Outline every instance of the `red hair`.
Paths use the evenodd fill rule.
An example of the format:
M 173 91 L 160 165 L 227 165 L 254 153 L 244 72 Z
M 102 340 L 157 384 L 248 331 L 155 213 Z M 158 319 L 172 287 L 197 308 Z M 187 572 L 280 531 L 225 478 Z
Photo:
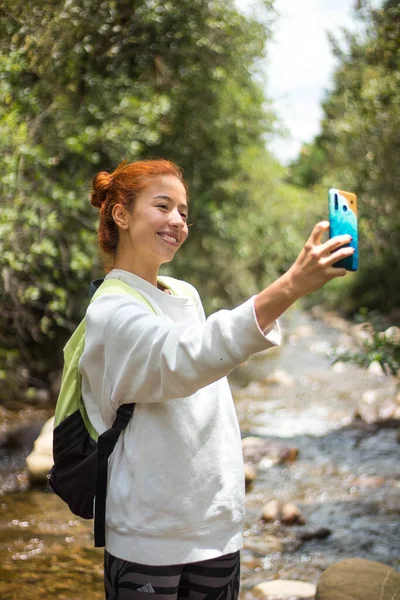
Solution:
M 102 251 L 107 255 L 114 255 L 118 244 L 118 228 L 112 217 L 112 210 L 116 204 L 120 204 L 131 212 L 135 200 L 140 191 L 144 189 L 151 179 L 161 176 L 175 176 L 182 182 L 187 193 L 187 185 L 183 178 L 182 170 L 173 162 L 163 159 L 138 161 L 131 163 L 124 161 L 120 163 L 113 173 L 103 171 L 98 173 L 93 179 L 90 199 L 93 206 L 100 209 L 100 221 L 98 231 L 98 240 Z

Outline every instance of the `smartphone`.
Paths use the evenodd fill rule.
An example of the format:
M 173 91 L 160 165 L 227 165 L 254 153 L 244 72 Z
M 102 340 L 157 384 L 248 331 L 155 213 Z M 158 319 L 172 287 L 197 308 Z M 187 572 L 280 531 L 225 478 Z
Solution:
M 357 196 L 353 193 L 332 188 L 328 192 L 329 210 L 330 234 L 330 238 L 340 235 L 347 234 L 352 235 L 352 241 L 344 246 L 352 246 L 355 250 L 352 256 L 347 257 L 336 262 L 333 266 L 339 268 L 344 268 L 350 271 L 356 271 L 358 267 L 358 227 L 357 204 Z

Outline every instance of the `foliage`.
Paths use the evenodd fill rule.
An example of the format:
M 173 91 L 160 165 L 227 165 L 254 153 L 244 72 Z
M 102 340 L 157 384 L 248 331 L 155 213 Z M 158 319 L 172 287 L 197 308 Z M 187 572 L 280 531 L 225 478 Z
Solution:
M 183 168 L 190 187 L 191 235 L 178 260 L 166 269 L 172 274 L 190 279 L 210 301 L 209 309 L 232 304 L 251 294 L 262 282 L 276 276 L 301 247 L 298 229 L 285 218 L 285 208 L 293 202 L 299 213 L 308 193 L 294 192 L 281 183 L 282 170 L 265 149 L 266 134 L 274 128 L 274 117 L 263 96 L 258 68 L 264 55 L 274 3 L 264 0 L 263 19 L 242 16 L 235 8 L 232 0 L 67 0 L 34 0 L 27 11 L 23 0 L 3 0 L 0 9 L 0 93 L 5 102 L 0 105 L 0 150 L 3 158 L 0 223 L 0 266 L 2 278 L 0 325 L 0 368 L 9 373 L 23 369 L 25 386 L 49 386 L 61 364 L 61 347 L 85 311 L 88 281 L 102 274 L 96 243 L 96 214 L 87 199 L 91 179 L 98 170 L 112 170 L 124 158 L 131 160 L 161 156 L 174 160 Z M 6 365 L 2 357 L 13 355 L 13 363 Z
M 223 194 L 234 197 L 235 201 L 214 207 L 211 215 L 212 229 L 218 234 L 214 236 L 197 235 L 190 245 L 182 248 L 174 260 L 176 274 L 184 276 L 189 271 L 191 280 L 198 288 L 207 290 L 208 309 L 213 310 L 225 306 L 232 306 L 258 291 L 284 273 L 292 264 L 315 223 L 322 216 L 315 213 L 319 202 L 313 202 L 310 192 L 283 183 L 286 170 L 262 149 L 250 148 L 242 153 L 239 171 L 224 182 Z M 214 263 L 210 267 L 210 255 Z
M 332 38 L 332 47 L 339 63 L 335 73 L 333 89 L 327 93 L 323 106 L 324 115 L 321 132 L 312 143 L 304 147 L 299 158 L 292 166 L 292 182 L 303 187 L 316 186 L 324 188 L 337 187 L 356 192 L 359 198 L 360 245 L 360 269 L 356 276 L 350 276 L 345 301 L 350 311 L 366 306 L 388 312 L 400 304 L 400 283 L 396 275 L 400 258 L 400 78 L 400 2 L 386 1 L 380 9 L 374 9 L 366 1 L 358 1 L 355 14 L 364 25 L 363 31 L 357 34 L 345 33 L 345 42 L 341 45 Z
M 385 373 L 400 378 L 400 328 L 392 326 L 383 331 L 364 319 L 368 318 L 368 311 L 361 311 L 358 316 L 362 318 L 363 322 L 363 328 L 357 340 L 357 348 L 353 350 L 338 351 L 334 362 L 351 362 L 366 368 L 375 362 L 379 363 Z

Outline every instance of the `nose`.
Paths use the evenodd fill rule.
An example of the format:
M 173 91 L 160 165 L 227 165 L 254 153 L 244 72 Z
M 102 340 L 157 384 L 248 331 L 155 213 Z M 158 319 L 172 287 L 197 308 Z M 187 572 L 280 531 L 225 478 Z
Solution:
M 181 228 L 185 225 L 185 220 L 182 216 L 177 208 L 174 208 L 170 213 L 169 222 L 172 227 Z

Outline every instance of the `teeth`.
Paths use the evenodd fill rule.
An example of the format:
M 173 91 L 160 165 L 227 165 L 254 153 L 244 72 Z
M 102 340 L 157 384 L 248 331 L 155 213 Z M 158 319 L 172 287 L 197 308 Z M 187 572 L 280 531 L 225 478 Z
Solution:
M 175 242 L 175 243 L 177 242 L 176 238 L 167 234 L 160 234 L 160 236 L 168 241 Z

